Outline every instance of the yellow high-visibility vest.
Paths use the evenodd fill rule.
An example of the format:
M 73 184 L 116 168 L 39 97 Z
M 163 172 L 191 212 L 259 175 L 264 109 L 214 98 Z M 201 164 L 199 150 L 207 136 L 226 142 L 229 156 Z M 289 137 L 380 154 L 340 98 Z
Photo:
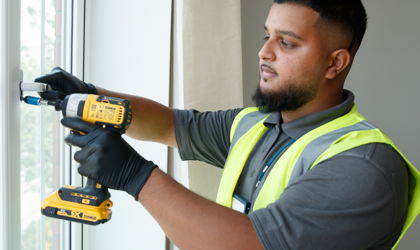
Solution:
M 253 205 L 253 211 L 266 207 L 277 200 L 288 185 L 293 169 L 297 167 L 310 169 L 325 160 L 350 149 L 370 143 L 382 143 L 387 144 L 395 149 L 405 161 L 408 168 L 409 190 L 409 205 L 407 217 L 400 236 L 393 248 L 395 249 L 403 236 L 414 221 L 420 212 L 420 173 L 405 157 L 396 147 L 394 143 L 374 125 L 370 123 L 359 113 L 355 105 L 350 112 L 307 133 L 297 140 L 283 154 L 271 169 Z M 230 134 L 231 144 L 229 155 L 225 165 L 217 197 L 216 202 L 231 209 L 234 190 L 248 157 L 255 145 L 267 128 L 262 124 L 268 116 L 261 114 L 256 107 L 243 110 L 235 117 Z

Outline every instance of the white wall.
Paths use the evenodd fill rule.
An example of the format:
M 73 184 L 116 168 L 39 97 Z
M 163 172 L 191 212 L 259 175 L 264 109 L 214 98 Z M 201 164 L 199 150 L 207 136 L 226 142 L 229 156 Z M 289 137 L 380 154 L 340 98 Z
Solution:
M 355 93 L 357 106 L 360 112 L 370 121 L 381 128 L 396 144 L 409 160 L 420 169 L 420 133 L 418 133 L 420 100 L 417 96 L 420 91 L 420 16 L 418 12 L 420 8 L 420 1 L 416 0 L 397 1 L 393 0 L 365 0 L 363 1 L 369 17 L 368 28 L 363 43 L 356 57 L 350 74 L 344 87 Z M 258 58 L 257 54 L 263 44 L 263 39 L 264 34 L 263 25 L 273 1 L 269 0 L 258 1 L 250 0 L 242 0 L 242 32 L 244 87 L 244 106 L 252 106 L 251 95 L 257 85 L 259 75 L 258 70 Z M 419 218 L 410 229 L 400 244 L 399 249 L 418 249 L 420 226 Z
M 165 105 L 169 105 L 170 46 L 171 24 L 171 1 L 143 1 L 127 0 L 121 1 L 98 0 L 88 1 L 86 16 L 87 20 L 86 33 L 86 56 L 85 79 L 93 84 L 110 90 L 138 95 L 152 99 Z M 165 235 L 159 226 L 143 207 L 129 195 L 120 191 L 111 191 L 111 199 L 114 203 L 112 220 L 103 225 L 95 227 L 84 227 L 84 233 L 85 249 L 165 249 Z M 147 159 L 154 161 L 162 170 L 166 171 L 168 159 L 168 151 L 166 146 L 153 143 L 136 141 L 128 139 L 129 143 L 141 154 Z

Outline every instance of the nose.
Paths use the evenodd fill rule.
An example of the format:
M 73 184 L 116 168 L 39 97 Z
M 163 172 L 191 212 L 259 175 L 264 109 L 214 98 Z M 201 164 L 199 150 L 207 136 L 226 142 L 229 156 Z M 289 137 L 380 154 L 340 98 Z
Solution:
M 266 61 L 274 61 L 276 57 L 274 52 L 273 49 L 274 45 L 274 41 L 273 41 L 269 38 L 265 43 L 261 49 L 258 54 L 260 59 Z

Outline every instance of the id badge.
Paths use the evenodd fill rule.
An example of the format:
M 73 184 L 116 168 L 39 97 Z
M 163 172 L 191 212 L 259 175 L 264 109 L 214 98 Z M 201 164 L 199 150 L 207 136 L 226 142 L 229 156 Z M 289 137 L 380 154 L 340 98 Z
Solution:
M 246 214 L 248 214 L 251 204 L 251 203 L 244 199 L 244 198 L 237 194 L 234 194 L 233 196 L 232 205 L 232 209 L 239 212 Z

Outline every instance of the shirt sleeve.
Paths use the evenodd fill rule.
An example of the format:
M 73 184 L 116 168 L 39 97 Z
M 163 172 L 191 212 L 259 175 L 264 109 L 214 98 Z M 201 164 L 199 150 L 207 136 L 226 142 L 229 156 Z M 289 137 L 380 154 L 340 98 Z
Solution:
M 265 208 L 250 213 L 249 217 L 264 248 L 284 250 L 316 249 L 331 250 L 336 249 L 345 250 L 374 249 L 391 249 L 399 235 L 405 220 L 408 204 L 408 181 L 406 164 L 394 150 L 383 144 L 370 144 L 347 151 L 322 162 L 301 176 L 286 188 L 278 200 Z M 362 150 L 367 153 L 360 155 L 358 151 Z
M 175 135 L 179 154 L 182 160 L 196 160 L 203 161 L 212 165 L 222 168 L 228 155 L 230 144 L 230 133 L 232 124 L 235 117 L 242 109 L 235 109 L 223 111 L 209 112 L 200 112 L 192 109 L 190 110 L 180 110 L 174 109 L 175 125 Z

